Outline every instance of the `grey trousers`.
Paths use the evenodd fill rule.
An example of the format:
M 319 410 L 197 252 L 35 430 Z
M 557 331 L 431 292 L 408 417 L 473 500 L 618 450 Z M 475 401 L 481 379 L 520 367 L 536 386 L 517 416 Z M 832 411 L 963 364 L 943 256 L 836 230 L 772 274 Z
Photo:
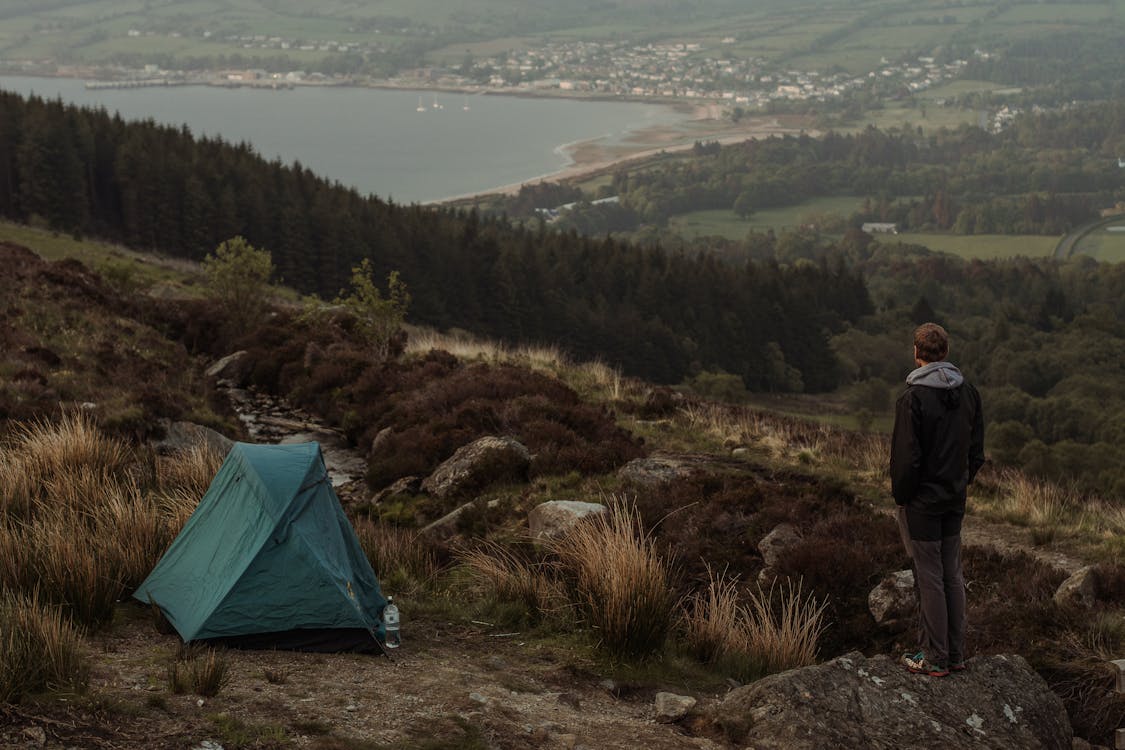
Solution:
M 964 661 L 964 641 L 966 626 L 966 594 L 961 561 L 960 517 L 922 516 L 901 505 L 898 509 L 897 520 L 903 543 L 913 562 L 916 592 L 919 600 L 919 648 L 931 663 L 946 665 Z

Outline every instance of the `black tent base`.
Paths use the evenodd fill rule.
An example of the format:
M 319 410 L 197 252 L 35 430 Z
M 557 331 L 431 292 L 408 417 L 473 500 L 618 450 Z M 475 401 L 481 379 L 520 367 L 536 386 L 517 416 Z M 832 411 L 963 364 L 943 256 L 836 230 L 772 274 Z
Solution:
M 360 628 L 342 628 L 338 629 L 295 629 L 286 631 L 194 640 L 195 644 L 213 645 L 250 650 L 288 650 L 323 653 L 353 652 L 358 653 L 381 653 L 381 645 L 376 642 L 368 630 Z

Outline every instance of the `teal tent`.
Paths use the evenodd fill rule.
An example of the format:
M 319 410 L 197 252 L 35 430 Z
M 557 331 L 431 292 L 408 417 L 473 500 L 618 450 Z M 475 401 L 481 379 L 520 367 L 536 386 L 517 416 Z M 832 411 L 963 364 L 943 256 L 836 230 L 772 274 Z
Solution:
M 164 556 L 133 595 L 140 601 L 157 605 L 185 642 L 205 641 L 250 648 L 280 648 L 319 651 L 374 650 L 384 635 L 380 617 L 386 603 L 375 575 L 330 484 L 319 443 L 279 445 L 235 443 L 198 506 Z

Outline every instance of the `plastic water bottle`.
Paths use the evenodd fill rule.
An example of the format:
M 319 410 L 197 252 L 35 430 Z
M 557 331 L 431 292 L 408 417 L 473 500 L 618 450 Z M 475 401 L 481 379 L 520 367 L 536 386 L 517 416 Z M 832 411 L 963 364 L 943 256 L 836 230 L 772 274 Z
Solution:
M 386 606 L 383 611 L 383 621 L 385 628 L 385 646 L 388 648 L 396 648 L 400 646 L 401 642 L 399 627 L 400 618 L 398 608 L 393 602 L 393 597 L 388 597 Z

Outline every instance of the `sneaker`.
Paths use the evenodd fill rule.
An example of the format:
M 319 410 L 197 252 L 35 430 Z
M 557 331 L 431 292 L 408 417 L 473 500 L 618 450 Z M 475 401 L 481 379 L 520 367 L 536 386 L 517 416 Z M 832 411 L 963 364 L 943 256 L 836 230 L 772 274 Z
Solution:
M 925 656 L 924 652 L 920 651 L 912 654 L 908 653 L 903 655 L 901 661 L 908 671 L 917 674 L 922 674 L 934 677 L 942 677 L 950 675 L 950 670 L 946 666 L 929 661 Z
M 956 672 L 965 671 L 967 667 L 965 661 L 960 658 L 955 659 L 951 658 L 949 669 L 952 672 Z

